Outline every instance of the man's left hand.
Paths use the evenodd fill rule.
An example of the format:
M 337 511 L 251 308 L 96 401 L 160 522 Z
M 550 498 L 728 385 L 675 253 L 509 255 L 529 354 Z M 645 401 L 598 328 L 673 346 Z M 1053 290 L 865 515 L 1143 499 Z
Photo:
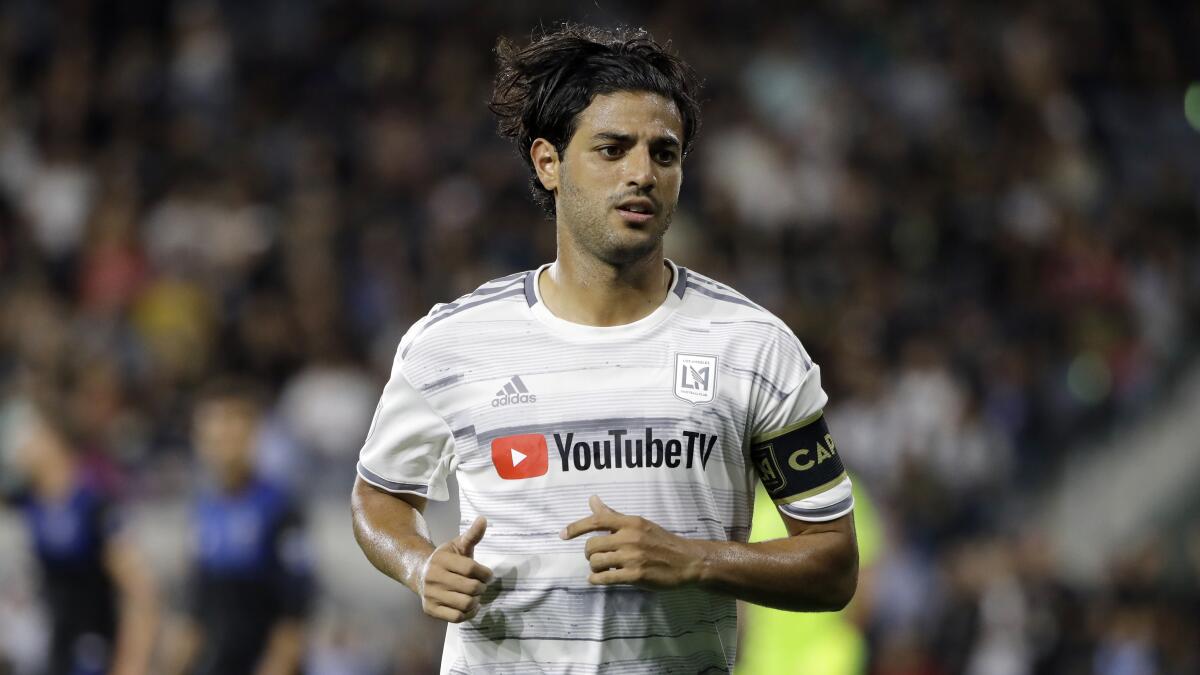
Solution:
M 700 579 L 705 553 L 704 542 L 689 539 L 672 534 L 653 522 L 641 517 L 622 514 L 605 505 L 597 495 L 589 498 L 592 515 L 569 524 L 559 535 L 564 539 L 571 539 L 590 532 L 607 532 L 611 533 L 589 538 L 585 545 L 585 554 L 593 571 L 588 578 L 589 582 L 596 585 L 629 584 L 652 589 L 666 589 L 697 583 Z

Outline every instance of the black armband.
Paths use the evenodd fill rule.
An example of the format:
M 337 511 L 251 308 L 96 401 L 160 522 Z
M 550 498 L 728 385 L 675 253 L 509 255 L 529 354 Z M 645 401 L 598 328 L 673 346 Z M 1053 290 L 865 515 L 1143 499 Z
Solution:
M 814 416 L 775 432 L 762 435 L 751 441 L 751 459 L 768 494 L 776 504 L 788 504 L 820 493 L 837 485 L 846 473 L 822 413 Z

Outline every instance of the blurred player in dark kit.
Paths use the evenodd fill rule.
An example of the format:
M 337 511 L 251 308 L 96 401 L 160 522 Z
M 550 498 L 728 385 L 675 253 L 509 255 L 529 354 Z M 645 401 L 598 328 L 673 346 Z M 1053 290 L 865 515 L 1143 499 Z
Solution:
M 7 499 L 23 511 L 42 576 L 43 593 L 52 630 L 47 673 L 51 675 L 133 675 L 147 672 L 158 619 L 156 585 L 137 548 L 125 533 L 110 497 L 89 478 L 71 441 L 67 423 L 55 417 L 49 406 L 32 406 L 18 413 L 9 436 L 18 473 L 23 476 L 25 485 L 9 494 Z
M 306 619 L 312 592 L 312 581 L 301 513 L 286 491 L 258 474 L 254 461 L 263 403 L 259 393 L 249 385 L 233 380 L 221 380 L 202 391 L 193 414 L 194 447 L 210 479 L 193 505 L 194 551 L 188 590 L 188 616 L 174 633 L 167 652 L 169 672 L 201 675 L 280 674 L 299 672 L 302 662 Z

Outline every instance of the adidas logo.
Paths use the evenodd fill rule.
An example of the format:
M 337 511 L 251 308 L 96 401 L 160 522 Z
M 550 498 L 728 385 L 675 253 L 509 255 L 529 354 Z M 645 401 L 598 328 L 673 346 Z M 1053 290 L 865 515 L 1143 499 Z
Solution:
M 492 407 L 498 407 L 536 402 L 537 397 L 529 391 L 519 376 L 514 375 L 496 394 L 491 403 Z

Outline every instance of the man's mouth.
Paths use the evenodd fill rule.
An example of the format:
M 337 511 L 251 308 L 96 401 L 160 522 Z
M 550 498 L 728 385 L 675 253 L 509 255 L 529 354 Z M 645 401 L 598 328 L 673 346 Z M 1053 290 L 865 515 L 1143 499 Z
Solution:
M 646 223 L 654 217 L 656 210 L 653 203 L 648 199 L 640 198 L 636 199 L 626 200 L 617 206 L 617 210 L 625 220 L 634 223 Z

